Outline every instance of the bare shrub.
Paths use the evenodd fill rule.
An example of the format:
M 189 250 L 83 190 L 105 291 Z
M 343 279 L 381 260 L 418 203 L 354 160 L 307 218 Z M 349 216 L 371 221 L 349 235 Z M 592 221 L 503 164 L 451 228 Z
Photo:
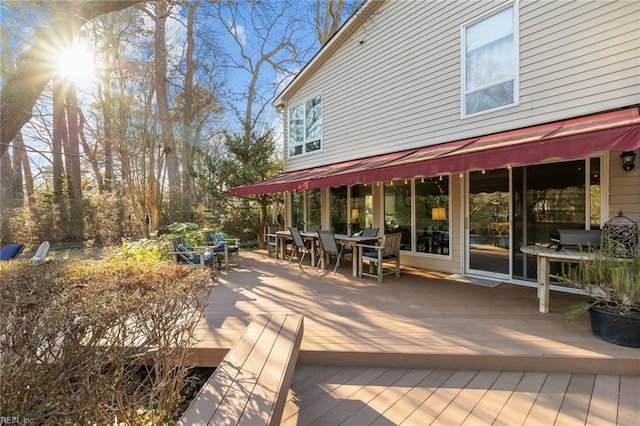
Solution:
M 195 342 L 194 334 L 211 288 L 210 276 L 205 270 L 184 268 L 163 262 L 146 260 L 133 261 L 111 259 L 98 261 L 50 262 L 34 266 L 25 261 L 0 262 L 0 376 L 2 380 L 0 399 L 0 415 L 27 418 L 38 424 L 159 424 L 172 423 L 189 367 L 188 350 Z

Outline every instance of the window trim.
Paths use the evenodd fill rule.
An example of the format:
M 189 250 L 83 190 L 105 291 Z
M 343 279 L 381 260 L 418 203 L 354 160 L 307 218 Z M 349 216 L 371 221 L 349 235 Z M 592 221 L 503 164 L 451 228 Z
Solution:
M 324 131 L 323 126 L 324 126 L 323 113 L 323 97 L 321 93 L 309 97 L 300 102 L 297 103 L 287 109 L 287 133 L 286 154 L 288 159 L 293 158 L 298 158 L 307 155 L 317 153 L 323 151 L 323 135 Z M 306 121 L 307 117 L 306 110 L 306 104 L 316 98 L 320 98 L 320 106 L 321 112 L 320 117 L 321 121 L 320 130 L 320 138 L 306 139 Z M 303 117 L 302 129 L 303 133 L 303 139 L 301 143 L 294 145 L 297 146 L 301 146 L 303 152 L 299 154 L 293 155 L 291 153 L 291 123 L 290 118 L 292 110 L 299 107 L 302 107 Z M 318 140 L 320 145 L 318 149 L 311 151 L 306 151 L 306 144 Z
M 461 43 L 460 58 L 461 62 L 460 111 L 460 118 L 462 119 L 474 117 L 485 114 L 499 111 L 520 105 L 520 50 L 519 9 L 519 0 L 512 0 L 500 6 L 496 7 L 477 17 L 462 24 L 460 28 L 460 39 Z M 509 81 L 511 79 L 502 79 L 491 84 L 480 87 L 472 91 L 467 91 L 466 34 L 467 28 L 491 17 L 513 6 L 513 22 L 514 62 L 515 74 L 513 80 L 513 102 L 508 104 L 468 114 L 466 112 L 466 96 L 471 93 L 481 90 L 488 87 L 495 86 L 499 83 Z

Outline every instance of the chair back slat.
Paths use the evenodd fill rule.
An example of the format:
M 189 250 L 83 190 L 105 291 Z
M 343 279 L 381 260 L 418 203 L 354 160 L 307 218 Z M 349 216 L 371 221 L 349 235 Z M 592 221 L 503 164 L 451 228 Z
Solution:
M 383 258 L 399 254 L 401 241 L 402 233 L 393 233 L 391 234 L 386 234 L 383 236 L 382 245 L 384 248 L 382 251 L 382 256 Z
M 328 230 L 317 230 L 319 242 L 323 252 L 334 255 L 339 255 L 340 251 L 337 245 L 333 232 Z

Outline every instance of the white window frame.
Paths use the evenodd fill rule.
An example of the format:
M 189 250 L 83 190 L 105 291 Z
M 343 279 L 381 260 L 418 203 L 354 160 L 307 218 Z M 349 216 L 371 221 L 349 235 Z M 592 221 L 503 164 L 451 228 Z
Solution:
M 311 153 L 321 152 L 323 146 L 322 142 L 323 138 L 323 126 L 322 95 L 318 94 L 307 99 L 289 108 L 287 112 L 287 158 L 296 158 Z M 307 103 L 320 98 L 320 118 L 321 122 L 320 127 L 320 133 L 319 137 L 311 138 L 307 138 L 306 130 L 307 128 Z M 303 140 L 299 142 L 292 143 L 291 136 L 291 114 L 293 110 L 300 107 L 301 107 L 303 112 L 303 120 L 302 124 Z M 316 142 L 317 140 L 319 144 L 319 148 L 309 151 L 307 149 L 307 145 L 312 142 Z M 302 152 L 298 154 L 294 154 L 291 149 L 295 146 L 302 146 Z
M 515 0 L 491 10 L 479 17 L 467 22 L 461 26 L 461 118 L 466 118 L 497 111 L 519 105 L 520 68 L 519 51 L 519 0 Z M 467 53 L 466 49 L 467 41 L 466 37 L 468 28 L 474 25 L 491 18 L 509 8 L 513 8 L 513 46 L 514 52 L 513 77 L 494 81 L 482 87 L 476 88 L 473 90 L 467 90 Z M 498 106 L 471 113 L 467 113 L 467 96 L 471 93 L 480 91 L 489 87 L 492 87 L 513 80 L 513 99 L 511 103 Z

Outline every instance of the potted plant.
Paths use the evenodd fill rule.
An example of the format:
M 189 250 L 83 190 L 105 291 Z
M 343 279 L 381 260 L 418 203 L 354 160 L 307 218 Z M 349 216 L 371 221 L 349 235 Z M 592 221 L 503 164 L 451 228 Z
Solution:
M 588 310 L 590 318 L 592 331 L 595 336 L 607 342 L 630 347 L 640 347 L 640 257 L 636 256 L 631 258 L 619 257 L 615 255 L 609 250 L 597 250 L 588 254 L 575 266 L 568 268 L 564 268 L 560 278 L 585 291 L 592 296 L 592 300 L 588 303 L 576 306 L 568 314 L 567 319 L 573 319 Z

